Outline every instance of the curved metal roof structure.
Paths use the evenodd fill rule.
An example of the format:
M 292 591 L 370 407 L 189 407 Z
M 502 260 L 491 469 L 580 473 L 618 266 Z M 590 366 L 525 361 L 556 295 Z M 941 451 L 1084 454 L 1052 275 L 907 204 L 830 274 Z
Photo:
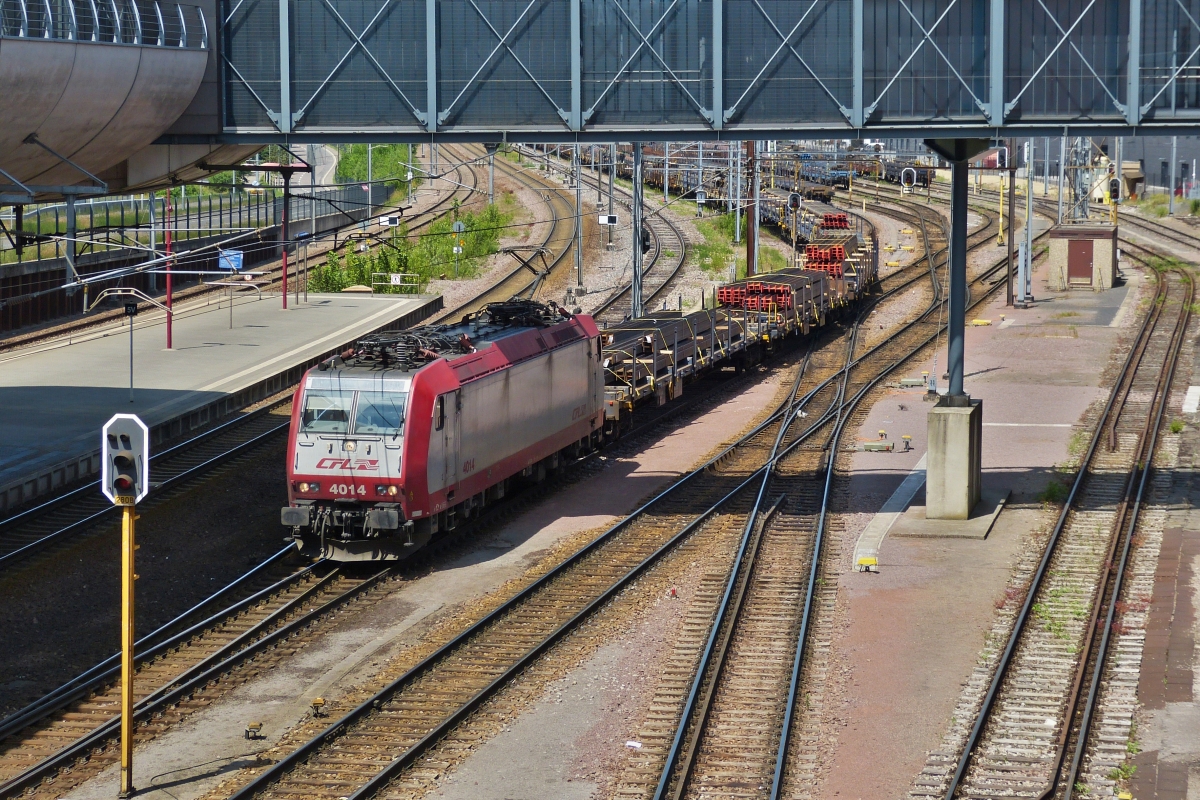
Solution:
M 155 0 L 4 0 L 0 7 L 0 101 L 0 165 L 10 192 L 14 181 L 36 194 L 55 193 L 53 187 L 71 187 L 115 166 L 152 144 L 178 120 L 197 93 L 208 62 L 210 44 L 208 22 L 198 6 Z

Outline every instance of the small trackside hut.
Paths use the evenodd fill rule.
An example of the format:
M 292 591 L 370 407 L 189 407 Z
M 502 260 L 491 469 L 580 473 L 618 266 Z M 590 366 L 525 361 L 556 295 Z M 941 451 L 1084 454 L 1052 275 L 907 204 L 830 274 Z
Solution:
M 296 393 L 287 459 L 289 503 L 281 516 L 301 550 L 339 560 L 393 560 L 408 556 L 438 534 L 477 514 L 482 507 L 505 496 L 514 481 L 540 481 L 564 459 L 578 457 L 601 443 L 604 419 L 599 333 L 592 318 L 531 301 L 516 300 L 492 304 L 458 323 L 369 336 L 342 355 L 323 362 L 305 375 Z

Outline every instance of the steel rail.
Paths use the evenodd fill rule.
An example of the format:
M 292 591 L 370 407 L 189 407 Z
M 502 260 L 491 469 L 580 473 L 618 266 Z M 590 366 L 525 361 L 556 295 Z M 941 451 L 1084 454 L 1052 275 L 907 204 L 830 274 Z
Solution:
M 226 617 L 239 612 L 254 602 L 311 571 L 315 565 L 311 565 L 259 591 L 198 623 L 171 635 L 171 630 L 220 597 L 231 592 L 296 549 L 290 545 L 249 571 L 142 638 L 135 643 L 135 660 L 146 661 L 208 626 L 220 617 Z M 0 740 L 42 719 L 47 715 L 74 701 L 100 684 L 118 675 L 121 655 L 116 653 L 74 678 L 0 721 Z
M 681 798 L 693 771 L 704 728 L 709 718 L 713 700 L 727 657 L 746 591 L 752 578 L 753 566 L 769 515 L 760 515 L 775 467 L 780 458 L 827 424 L 833 413 L 840 419 L 840 407 L 851 367 L 859 329 L 868 312 L 866 308 L 858 317 L 847 339 L 845 364 L 823 386 L 835 378 L 842 377 L 829 409 L 781 453 L 780 446 L 796 415 L 792 410 L 796 405 L 795 397 L 804 373 L 802 368 L 789 395 L 788 410 L 763 470 L 757 494 L 749 512 L 737 552 L 734 557 L 723 596 L 719 603 L 703 650 L 654 794 L 652 800 L 663 800 L 678 768 L 680 774 L 671 793 L 672 800 Z M 705 674 L 711 673 L 704 696 L 700 693 Z M 687 733 L 695 721 L 695 732 L 689 740 Z M 756 529 L 759 537 L 751 543 Z
M 779 445 L 787 430 L 785 425 L 780 431 L 731 569 L 725 592 L 719 605 L 700 659 L 654 794 L 654 800 L 663 800 L 672 784 L 671 800 L 680 800 L 691 777 L 719 682 L 727 660 L 729 646 L 739 619 L 742 600 L 752 577 L 753 561 L 767 526 L 764 522 L 755 546 L 750 550 L 751 564 L 744 563 L 756 520 L 768 489 L 770 478 L 782 454 L 777 455 Z M 819 557 L 833 466 L 842 429 L 854 407 L 846 405 L 845 396 L 852 369 L 874 353 L 881 352 L 886 343 L 879 344 L 857 361 L 854 357 L 858 335 L 874 304 L 870 304 L 858 315 L 847 342 L 846 364 L 834 375 L 841 378 L 830 408 L 801 436 L 800 442 L 832 421 L 834 426 L 825 447 L 831 454 L 825 461 L 826 480 L 812 559 L 814 574 L 820 563 Z M 917 215 L 925 242 L 924 248 L 934 295 L 927 309 L 891 338 L 908 331 L 939 307 L 941 298 L 936 271 L 938 256 L 945 251 L 931 248 L 923 215 Z M 815 578 L 810 579 L 796 650 L 795 676 L 802 659 Z M 777 796 L 792 708 L 789 696 L 777 762 L 772 798 Z M 887 293 L 892 294 L 917 279 L 919 274 Z M 920 348 L 900 357 L 896 364 L 902 363 L 917 352 Z M 894 365 L 868 384 L 868 389 L 892 369 Z M 705 675 L 710 675 L 703 697 L 700 692 Z M 744 576 L 735 595 L 734 588 L 740 576 Z M 694 734 L 687 739 L 687 732 L 694 727 Z
M 286 431 L 291 421 L 282 423 L 203 462 L 163 481 L 157 485 L 159 492 L 197 477 L 216 466 L 262 444 L 268 440 Z M 77 531 L 114 513 L 116 507 L 106 507 L 81 519 L 75 521 L 56 531 L 8 553 L 0 557 L 0 568 L 6 568 L 13 563 L 30 555 Z
M 312 610 L 255 639 L 252 638 L 313 597 L 317 591 L 326 586 L 340 573 L 335 570 L 220 650 L 137 703 L 134 716 L 135 723 L 176 704 L 250 660 L 271 646 L 283 640 L 367 590 L 392 571 L 389 567 L 359 582 Z M 122 717 L 118 714 L 63 750 L 0 786 L 0 797 L 15 796 L 36 785 L 79 758 L 85 757 L 101 742 L 118 733 Z
M 1182 348 L 1194 297 L 1194 282 L 1190 274 L 1183 270 L 1174 270 L 1187 286 L 1187 293 L 1181 306 L 1166 357 L 1167 361 L 1159 375 L 1155 390 L 1154 407 L 1148 415 L 1139 439 L 1139 447 L 1114 527 L 1114 535 L 1106 563 L 1112 565 L 1119 539 L 1125 540 L 1110 591 L 1106 591 L 1105 580 L 1098 585 L 1088 631 L 1086 648 L 1081 655 L 1063 726 L 1063 733 L 1050 786 L 1039 796 L 1039 800 L 1047 800 L 1061 784 L 1065 786 L 1064 800 L 1071 799 L 1087 745 L 1092 716 L 1097 704 L 1099 687 L 1106 660 L 1116 612 L 1131 552 L 1132 541 L 1139 520 L 1148 478 L 1153 470 L 1153 458 Z M 1087 696 L 1082 707 L 1082 718 L 1077 732 L 1075 753 L 1067 773 L 1060 783 L 1059 776 L 1069 744 L 1069 733 L 1079 702 L 1079 697 L 1094 641 L 1100 609 L 1106 605 L 1107 610 Z
M 1104 428 L 1117 401 L 1119 387 L 1132 365 L 1136 348 L 1131 348 L 1094 430 L 1088 447 L 1042 555 L 1011 633 L 999 660 L 987 693 L 984 698 L 945 794 L 946 800 L 953 800 L 964 778 L 982 734 L 983 729 L 990 716 L 1026 625 L 1031 616 L 1035 597 L 1048 570 L 1050 562 L 1082 486 L 1103 435 Z M 1147 314 L 1138 333 L 1139 338 L 1149 334 L 1151 315 Z
M 945 265 L 942 257 L 949 247 L 934 249 L 930 240 L 925 215 L 919 212 L 914 218 L 920 224 L 934 290 L 934 298 L 923 313 L 892 335 L 890 341 L 879 344 L 858 359 L 848 359 L 836 400 L 830 410 L 810 428 L 809 433 L 832 422 L 834 426 L 825 448 L 831 453 L 824 463 L 824 481 L 804 606 L 794 655 L 772 783 L 771 798 L 776 800 L 781 793 L 791 727 L 810 627 L 816 584 L 822 564 L 821 558 L 837 448 L 846 427 L 859 403 L 888 375 L 937 339 L 943 325 L 914 347 L 899 355 L 864 384 L 849 400 L 845 399 L 851 371 L 899 336 L 921 324 L 945 302 L 936 269 Z M 674 773 L 679 772 L 671 797 L 676 800 L 682 796 L 693 768 L 708 710 L 723 668 L 727 644 L 737 623 L 737 613 L 728 627 L 724 625 L 725 612 L 730 596 L 727 590 L 710 633 L 709 643 L 702 656 L 654 797 L 663 800 Z M 710 673 L 707 696 L 700 701 L 700 712 L 695 711 L 696 699 L 703 675 Z M 685 735 L 695 719 L 697 723 L 681 768 L 678 765 Z M 975 278 L 972 283 L 985 282 L 1007 262 L 1001 261 Z M 730 580 L 742 572 L 747 576 L 742 589 L 749 583 L 750 571 L 735 561 Z M 999 287 L 995 284 L 972 302 L 970 308 L 979 305 Z M 718 632 L 723 630 L 723 642 L 714 653 L 713 647 Z M 984 240 L 979 238 L 970 248 L 980 247 Z M 858 324 L 852 336 L 858 336 Z
M 194 436 L 161 451 L 151 454 L 150 459 L 151 464 L 162 459 L 186 450 L 223 432 L 229 430 L 267 413 L 290 401 L 290 396 L 205 430 Z M 67 501 L 82 496 L 85 492 L 98 489 L 101 481 L 96 479 L 70 491 L 0 520 L 0 531 L 50 510 Z

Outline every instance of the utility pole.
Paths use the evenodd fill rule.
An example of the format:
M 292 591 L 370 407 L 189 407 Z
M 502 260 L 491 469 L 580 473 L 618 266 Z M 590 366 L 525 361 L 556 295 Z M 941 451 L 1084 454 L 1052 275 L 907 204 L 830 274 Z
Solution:
M 758 274 L 758 207 L 760 187 L 757 158 L 758 152 L 758 140 L 752 140 L 747 142 L 748 155 L 752 197 L 747 212 L 747 278 Z
M 1043 197 L 1048 197 L 1049 175 L 1049 159 L 1050 141 L 1049 137 L 1044 137 L 1044 144 Z
M 367 183 L 368 187 L 367 210 L 368 210 L 367 219 L 368 225 L 373 215 L 373 179 L 372 156 L 372 145 L 368 142 L 367 149 Z M 285 175 L 285 206 L 286 204 L 286 195 L 287 179 Z M 285 210 L 285 219 L 286 217 L 286 208 Z
M 736 157 L 732 157 L 732 161 L 734 168 L 734 188 L 735 200 L 733 205 L 734 221 L 734 244 L 741 244 L 741 219 L 742 215 L 741 200 L 742 179 L 741 170 L 741 151 L 744 143 L 740 142 L 737 145 L 737 153 Z
M 1177 154 L 1177 136 L 1172 136 L 1171 143 L 1171 157 L 1169 173 L 1169 203 L 1168 212 L 1171 216 L 1175 213 L 1175 191 L 1177 180 L 1178 161 Z
M 1060 147 L 1058 188 L 1057 224 L 1061 225 L 1063 220 L 1065 181 L 1066 144 L 1067 138 L 1064 134 L 1060 140 Z
M 68 280 L 72 282 L 78 278 L 76 267 L 76 246 L 75 242 L 77 230 L 76 211 L 76 196 L 72 194 L 66 194 L 67 239 L 65 252 L 67 264 Z M 86 298 L 83 310 L 86 312 Z
M 165 252 L 168 257 L 165 262 L 165 288 L 166 320 L 166 350 L 173 350 L 173 291 L 171 267 L 172 243 L 172 188 L 167 188 L 164 209 L 164 242 Z
M 1024 252 L 1021 262 L 1022 267 L 1019 277 L 1019 284 L 1017 292 L 1017 304 L 1027 306 L 1031 299 L 1031 286 L 1033 230 L 1033 172 L 1035 161 L 1032 150 L 1032 138 L 1027 145 L 1028 149 L 1026 164 L 1027 175 L 1026 180 L 1026 207 L 1025 211 Z
M 728 214 L 733 214 L 734 210 L 733 199 L 734 163 L 734 154 L 732 143 L 726 143 L 727 157 L 726 201 Z
M 636 319 L 642 317 L 642 261 L 641 234 L 643 210 L 643 162 L 641 142 L 633 142 L 632 191 L 632 203 L 631 240 L 633 255 L 633 271 L 631 287 L 631 318 Z
M 576 226 L 575 247 L 575 262 L 577 277 L 577 286 L 576 297 L 582 295 L 584 286 L 583 275 L 583 228 L 584 222 L 582 192 L 582 169 L 580 145 L 576 144 L 573 148 L 575 191 Z
M 149 245 L 152 259 L 156 257 L 157 253 L 156 230 L 156 192 L 152 190 L 149 194 Z M 152 272 L 150 276 L 151 286 L 151 291 L 157 291 L 157 276 Z
M 669 179 L 669 142 L 664 141 L 662 179 L 663 177 L 663 201 L 665 206 L 669 201 L 669 193 L 668 189 Z
M 612 216 L 614 208 L 614 193 L 615 171 L 617 150 L 615 141 L 610 144 L 610 160 L 608 174 L 608 214 Z M 608 227 L 608 249 L 613 249 L 613 225 Z
M 1008 184 L 1009 232 L 1007 244 L 1008 268 L 1007 295 L 1007 305 L 1013 305 L 1013 277 L 1015 262 L 1015 182 L 1016 172 L 1015 168 L 1016 158 L 1014 140 L 1010 138 L 1008 142 L 1008 149 L 1009 155 L 1007 167 L 1009 180 Z
M 284 184 L 281 223 L 281 237 L 282 243 L 281 252 L 282 282 L 281 286 L 282 304 L 283 309 L 287 311 L 288 271 L 288 253 L 287 249 L 288 241 L 288 208 L 290 197 L 290 186 L 291 170 L 285 170 L 282 175 Z M 370 201 L 368 192 L 368 205 Z

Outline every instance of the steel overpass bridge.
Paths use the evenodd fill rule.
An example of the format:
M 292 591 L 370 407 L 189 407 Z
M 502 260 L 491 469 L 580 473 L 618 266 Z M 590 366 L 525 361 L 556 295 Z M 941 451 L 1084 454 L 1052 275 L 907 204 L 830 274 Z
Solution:
M 176 132 L 163 142 L 396 141 L 601 141 L 645 139 L 1044 135 L 1191 131 L 1200 115 L 1200 0 L 221 0 L 216 23 L 221 95 L 191 112 L 206 119 L 211 140 Z
M 0 201 L 9 203 L 75 184 L 117 190 L 199 178 L 198 162 L 231 163 L 261 144 L 343 141 L 582 141 L 828 137 L 967 137 L 1022 135 L 1190 133 L 1200 118 L 1200 0 L 189 0 L 0 0 L 0 75 L 8 90 L 0 96 L 0 169 L 5 171 Z

